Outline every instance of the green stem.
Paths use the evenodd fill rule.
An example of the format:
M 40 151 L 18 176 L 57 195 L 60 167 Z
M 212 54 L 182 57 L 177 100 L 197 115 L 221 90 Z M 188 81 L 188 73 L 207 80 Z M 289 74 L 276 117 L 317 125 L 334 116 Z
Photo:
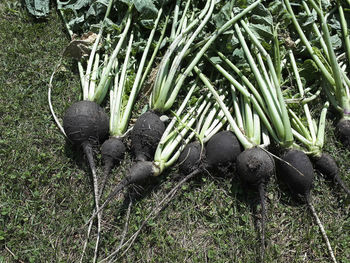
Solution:
M 316 4 L 313 0 L 308 0 L 316 11 L 321 20 L 321 24 L 323 33 L 329 54 L 330 62 L 335 83 L 336 89 L 335 95 L 341 106 L 344 110 L 350 111 L 349 99 L 347 97 L 347 93 L 346 95 L 345 90 L 343 87 L 341 75 L 338 63 L 337 62 L 336 56 L 332 46 L 332 44 L 327 22 L 324 16 L 322 11 Z
M 144 67 L 148 54 L 150 48 L 156 31 L 156 29 L 160 20 L 163 10 L 164 9 L 160 8 L 153 28 L 150 34 L 145 48 L 141 59 L 139 63 L 138 68 L 132 89 L 128 98 L 127 104 L 124 111 L 123 112 L 123 116 L 120 123 L 119 128 L 118 128 L 121 134 L 122 134 L 126 131 L 131 114 L 132 108 L 139 91 L 140 91 L 140 83 L 142 74 Z M 157 49 L 158 50 L 159 46 Z
M 295 112 L 290 109 L 289 108 L 289 112 L 296 127 L 295 128 L 299 130 L 302 135 L 309 140 L 312 141 L 312 138 L 308 130 L 295 113 Z
M 293 140 L 293 136 L 291 130 L 291 125 L 289 119 L 288 113 L 280 85 L 274 66 L 273 62 L 270 56 L 260 42 L 256 37 L 251 31 L 245 22 L 242 19 L 241 23 L 244 28 L 250 37 L 250 38 L 265 58 L 267 61 L 268 67 L 270 71 L 277 95 L 278 100 L 280 109 L 281 110 L 282 118 L 284 129 L 283 143 L 285 147 L 289 147 L 292 144 Z
M 171 132 L 177 120 L 177 118 L 175 117 L 173 117 L 171 121 L 168 125 L 163 134 L 158 145 L 155 153 L 154 160 L 161 160 L 161 155 L 164 145 L 168 140 L 167 138 Z M 176 113 L 176 116 L 177 116 L 181 115 L 192 95 L 194 91 L 197 86 L 197 82 L 196 81 L 187 94 L 184 100 L 179 108 Z M 203 97 L 198 99 L 197 104 L 202 102 Z
M 260 52 L 255 52 L 255 55 L 258 60 L 259 65 L 261 69 L 260 72 L 262 72 L 267 87 L 269 92 L 271 93 L 271 97 L 278 112 L 280 116 L 282 115 L 281 108 L 278 102 L 277 95 L 277 90 L 276 88 L 271 81 L 271 79 L 268 72 L 266 68 L 262 57 Z M 256 51 L 255 47 L 252 51 Z
M 318 129 L 317 137 L 315 145 L 319 147 L 321 149 L 323 148 L 324 142 L 325 129 L 326 121 L 326 116 L 329 105 L 329 104 L 330 103 L 326 102 L 321 112 Z
M 166 17 L 164 26 L 161 32 L 161 35 L 154 50 L 153 51 L 152 55 L 143 74 L 142 78 L 139 85 L 139 88 L 140 90 L 153 64 L 155 58 L 163 41 L 165 34 L 167 26 L 169 19 L 169 15 L 166 16 Z
M 313 49 L 311 45 L 300 26 L 291 7 L 289 0 L 284 0 L 288 12 L 291 16 L 292 21 L 295 27 L 297 32 L 305 46 L 308 51 L 310 55 L 317 65 L 321 71 L 324 76 L 331 85 L 334 86 L 335 84 L 334 80 L 332 76 L 328 71 L 316 54 Z
M 254 128 L 253 116 L 250 104 L 246 97 L 243 97 L 243 105 L 244 111 L 243 115 L 244 119 L 244 130 L 247 137 L 251 140 L 252 140 L 254 132 L 255 126 Z
M 236 97 L 236 93 L 235 86 L 231 84 L 231 90 L 233 105 L 235 116 L 237 124 L 240 129 L 244 130 L 243 120 L 239 105 L 237 95 Z
M 179 0 L 177 0 L 176 3 L 174 11 L 174 15 L 173 20 L 171 31 L 170 37 L 173 39 L 175 37 L 176 27 L 178 19 L 179 10 L 181 3 L 181 1 Z M 189 1 L 191 0 L 187 0 Z
M 261 141 L 261 129 L 260 118 L 256 111 L 254 109 L 253 111 L 253 134 L 251 139 L 256 145 L 260 145 Z
M 198 63 L 201 58 L 211 45 L 216 39 L 216 38 L 224 32 L 230 27 L 234 24 L 240 19 L 257 6 L 261 1 L 262 0 L 257 0 L 252 4 L 250 5 L 237 15 L 231 19 L 227 22 L 221 27 L 214 32 L 208 41 L 201 49 L 197 54 L 190 64 L 182 74 L 181 73 L 171 94 L 164 107 L 160 110 L 164 111 L 168 109 L 172 106 L 176 99 L 178 93 L 184 82 L 186 78 L 191 72 Z
M 131 24 L 132 16 L 132 6 L 128 9 L 127 16 L 127 21 L 124 29 L 120 37 L 116 47 L 113 51 L 112 55 L 109 58 L 109 60 L 104 73 L 101 77 L 100 81 L 98 85 L 95 93 L 93 98 L 89 98 L 92 100 L 97 101 L 102 101 L 101 95 L 105 93 L 107 88 L 107 82 L 110 77 L 110 73 L 113 66 L 115 62 L 115 60 L 118 54 L 125 39 Z
M 347 59 L 348 66 L 350 66 L 350 38 L 348 30 L 349 30 L 347 24 L 345 17 L 343 8 L 339 1 L 338 2 L 338 7 L 340 18 L 341 25 L 342 29 L 342 32 L 345 44 L 346 49 Z
M 304 92 L 303 87 L 296 63 L 293 53 L 290 49 L 288 52 L 290 59 L 290 60 L 295 77 L 299 91 L 300 96 L 303 97 L 304 97 Z M 314 127 L 308 104 L 304 103 L 303 106 L 309 129 L 311 136 L 312 143 L 314 144 L 316 140 L 316 132 L 314 129 Z
M 169 66 L 172 60 L 171 58 L 174 52 L 178 49 L 180 45 L 183 41 L 185 37 L 197 24 L 205 15 L 208 11 L 210 6 L 211 1 L 207 1 L 206 5 L 198 17 L 194 20 L 174 39 L 163 57 L 159 66 L 152 92 L 150 101 L 150 105 L 152 109 L 157 109 L 158 111 L 162 111 L 162 105 L 155 107 L 156 103 L 161 100 L 165 100 L 168 95 L 164 90 L 163 86 L 164 86 L 167 76 L 169 72 Z
M 185 45 L 177 56 L 177 57 L 173 62 L 169 71 L 169 72 L 166 77 L 166 81 L 164 85 L 161 89 L 159 97 L 154 105 L 155 109 L 161 109 L 163 108 L 165 104 L 170 90 L 173 85 L 173 82 L 179 70 L 180 65 L 183 59 L 186 52 L 189 48 L 189 47 L 198 35 L 202 30 L 209 20 L 213 12 L 215 5 L 216 0 L 212 0 L 208 12 L 203 20 L 199 25 L 195 31 L 191 36 L 190 39 L 187 40 Z
M 236 80 L 221 66 L 218 64 L 217 64 L 210 60 L 207 55 L 204 55 L 204 56 L 219 72 L 233 85 L 237 88 L 242 95 L 246 97 L 250 97 L 250 95 L 249 91 Z
M 239 40 L 242 46 L 245 53 L 246 57 L 257 81 L 264 98 L 265 98 L 266 103 L 268 111 L 269 111 L 269 115 L 278 135 L 279 139 L 284 142 L 285 135 L 283 123 L 270 92 L 267 86 L 265 81 L 257 67 L 243 36 L 240 29 L 238 25 L 236 23 L 235 27 Z
M 312 22 L 312 25 L 313 29 L 320 41 L 321 46 L 323 50 L 326 55 L 326 56 L 329 61 L 329 55 L 327 47 L 325 42 L 315 22 Z M 305 1 L 302 1 L 303 6 L 307 14 L 307 15 L 311 16 L 312 14 L 308 6 Z
M 126 73 L 128 66 L 128 62 L 129 60 L 132 47 L 133 37 L 134 36 L 133 31 L 130 36 L 129 41 L 124 60 L 121 74 L 118 85 L 119 86 L 115 87 L 116 91 L 114 91 L 116 94 L 115 100 L 112 101 L 114 110 L 111 115 L 111 118 L 115 118 L 115 124 L 112 128 L 112 136 L 119 136 L 123 135 L 124 131 L 121 126 L 119 122 L 124 120 L 121 118 L 122 114 L 121 112 L 122 108 L 122 103 L 126 78 Z
M 279 24 L 277 24 L 276 27 L 273 28 L 273 51 L 274 57 L 273 55 L 274 61 L 274 67 L 276 68 L 276 72 L 279 83 L 281 82 L 282 78 L 281 73 L 282 69 L 281 64 L 281 58 L 279 45 L 278 34 L 278 30 Z
M 308 146 L 312 145 L 312 142 L 308 140 L 302 135 L 296 131 L 297 130 L 292 129 L 293 136 L 298 140 L 304 145 Z
M 93 45 L 90 55 L 87 65 L 87 69 L 86 69 L 84 85 L 83 90 L 88 93 L 84 94 L 83 93 L 84 100 L 88 99 L 91 100 L 89 88 L 89 82 L 92 67 L 95 56 L 95 54 L 97 50 L 98 45 L 102 37 L 103 32 L 105 23 L 104 22 L 108 17 L 110 13 L 113 4 L 113 0 L 110 0 L 106 11 L 104 19 L 101 24 L 100 27 L 97 37 Z
M 215 99 L 220 106 L 233 130 L 239 140 L 245 149 L 251 148 L 254 147 L 254 146 L 241 131 L 238 127 L 227 107 L 224 103 L 215 89 L 204 74 L 203 74 L 197 66 L 194 66 L 194 70 L 198 75 L 205 85 L 210 91 L 213 95 Z
M 92 96 L 93 96 L 96 84 L 98 72 L 99 68 L 100 56 L 98 52 L 96 52 L 95 57 L 94 65 L 93 66 L 93 70 L 91 74 L 91 77 L 89 89 L 88 88 L 89 97 Z
M 181 18 L 180 22 L 176 31 L 176 32 L 175 36 L 179 35 L 181 31 L 184 24 L 184 22 L 191 0 L 188 0 L 186 3 L 186 5 L 183 11 L 183 14 Z
M 243 82 L 252 93 L 257 100 L 265 112 L 266 110 L 266 106 L 264 101 L 259 93 L 255 87 L 243 73 L 222 53 L 218 51 L 217 52 L 217 53 L 220 57 L 230 68 L 234 70 L 236 74 L 240 77 Z

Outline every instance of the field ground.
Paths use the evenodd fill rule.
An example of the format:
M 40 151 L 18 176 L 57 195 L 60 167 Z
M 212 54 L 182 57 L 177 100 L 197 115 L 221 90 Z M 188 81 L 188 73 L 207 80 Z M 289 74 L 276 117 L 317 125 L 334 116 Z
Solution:
M 47 20 L 35 21 L 14 1 L 1 1 L 0 6 L 0 218 L 0 262 L 75 262 L 79 260 L 86 235 L 86 228 L 81 228 L 93 210 L 92 183 L 83 156 L 76 153 L 66 142 L 51 118 L 47 101 L 47 85 L 52 71 L 69 39 L 59 17 L 53 8 Z M 256 262 L 259 249 L 259 207 L 256 193 L 242 187 L 232 175 L 215 173 L 202 175 L 184 186 L 169 205 L 162 211 L 157 219 L 149 222 L 127 254 L 117 260 L 120 262 Z M 305 206 L 290 198 L 288 191 L 273 178 L 267 188 L 268 222 L 266 226 L 266 262 L 331 262 L 316 223 Z M 339 262 L 350 262 L 350 198 L 330 182 L 317 175 L 313 192 L 314 204 L 324 224 Z M 155 180 L 136 197 L 133 190 L 130 195 L 133 201 L 127 238 L 135 231 L 149 212 L 181 178 L 175 168 Z M 59 117 L 71 103 L 79 100 L 80 88 L 75 61 L 66 60 L 54 80 L 53 102 Z M 117 247 L 125 224 L 126 209 L 129 199 L 119 195 L 105 211 L 100 259 L 107 255 Z M 350 153 L 335 140 L 332 122 L 328 120 L 326 132 L 326 149 L 336 158 L 341 170 L 341 176 L 350 186 L 349 165 Z M 125 162 L 113 172 L 109 186 L 119 181 L 131 161 L 128 155 Z M 94 240 L 89 243 L 85 261 L 90 262 L 93 254 Z

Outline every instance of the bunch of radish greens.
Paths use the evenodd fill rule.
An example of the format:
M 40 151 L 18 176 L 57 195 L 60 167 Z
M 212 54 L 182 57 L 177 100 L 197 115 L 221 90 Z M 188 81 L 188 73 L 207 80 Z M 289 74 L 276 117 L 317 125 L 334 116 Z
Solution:
M 215 50 L 212 57 L 207 56 L 207 60 L 229 81 L 231 88 L 234 92 L 239 91 L 242 101 L 241 110 L 246 119 L 242 119 L 240 111 L 234 111 L 235 116 L 228 110 L 224 111 L 233 131 L 245 149 L 237 158 L 237 172 L 239 177 L 250 184 L 260 186 L 259 190 L 262 202 L 262 212 L 265 212 L 263 201 L 264 197 L 262 186 L 273 173 L 273 168 L 264 170 L 264 167 L 273 167 L 267 153 L 264 159 L 257 154 L 264 148 L 258 146 L 256 142 L 258 131 L 253 116 L 260 117 L 271 137 L 282 153 L 277 159 L 276 165 L 278 177 L 287 184 L 294 195 L 304 197 L 319 226 L 326 243 L 332 261 L 336 262 L 335 256 L 325 231 L 318 217 L 312 204 L 310 192 L 314 178 L 313 166 L 308 155 L 315 159 L 315 168 L 340 183 L 340 184 L 348 194 L 349 190 L 338 176 L 338 168 L 332 157 L 328 154 L 323 153 L 325 119 L 328 106 L 328 101 L 321 111 L 319 125 L 312 117 L 307 102 L 317 98 L 317 94 L 313 94 L 309 98 L 305 98 L 304 90 L 292 51 L 285 48 L 281 52 L 277 34 L 277 28 L 273 28 L 272 14 L 261 4 L 254 12 L 251 21 L 243 19 L 234 25 L 235 31 L 231 38 L 231 42 L 235 43 L 235 50 L 231 54 L 227 49 Z M 194 69 L 217 99 L 219 104 L 225 107 L 215 94 L 215 89 L 199 68 Z M 264 233 L 262 227 L 262 251 L 261 256 L 264 260 Z M 298 103 L 298 112 L 294 111 L 295 107 L 290 107 L 294 100 Z M 256 21 L 259 21 L 259 30 L 264 29 L 263 34 L 256 30 Z M 297 89 L 285 88 L 283 86 L 292 86 L 296 82 Z M 269 54 L 266 47 L 273 51 L 273 55 Z M 288 79 L 296 79 L 291 84 Z M 242 83 L 238 83 L 237 79 L 241 79 Z M 229 54 L 229 59 L 224 53 Z M 264 215 L 261 220 L 263 225 Z M 265 23 L 263 28 L 261 21 Z M 293 72 L 289 75 L 285 73 Z
M 348 74 L 348 70 L 350 54 L 350 42 L 348 28 L 349 18 L 345 18 L 344 7 L 348 7 L 349 3 L 345 1 L 337 1 L 332 4 L 329 0 L 319 3 L 313 0 L 303 1 L 295 4 L 293 9 L 290 1 L 286 0 L 284 3 L 284 8 L 291 18 L 293 26 L 301 43 L 319 71 L 327 83 L 323 85 L 323 90 L 334 109 L 338 111 L 340 119 L 336 125 L 337 131 L 342 142 L 348 146 L 350 141 L 349 136 L 350 126 L 349 122 L 350 106 L 350 95 L 349 90 L 350 82 Z M 294 9 L 299 10 L 296 16 Z M 312 34 L 305 34 L 308 30 Z
M 314 177 L 314 168 L 339 184 L 349 194 L 349 189 L 339 176 L 336 161 L 324 151 L 326 118 L 329 105 L 340 113 L 340 120 L 337 126 L 342 141 L 348 145 L 350 104 L 348 66 L 350 55 L 350 43 L 343 3 L 311 0 L 292 3 L 288 0 L 264 2 L 260 0 L 246 2 L 209 0 L 143 1 L 122 0 L 87 1 L 58 2 L 58 6 L 72 40 L 64 53 L 77 59 L 83 99 L 67 109 L 61 126 L 50 104 L 53 115 L 62 132 L 72 144 L 83 150 L 89 164 L 93 179 L 95 208 L 89 220 L 88 237 L 96 216 L 97 220 L 97 232 L 93 262 L 99 258 L 99 243 L 103 210 L 112 199 L 130 185 L 143 183 L 148 178 L 158 176 L 176 164 L 185 177 L 177 187 L 205 171 L 237 174 L 243 185 L 258 191 L 261 207 L 261 261 L 265 260 L 265 221 L 268 215 L 265 189 L 271 177 L 275 176 L 287 185 L 294 196 L 306 201 L 320 229 L 332 261 L 337 262 L 331 244 L 312 204 L 311 193 Z M 109 192 L 100 206 L 104 189 L 114 165 L 120 163 L 129 147 L 134 157 L 127 172 Z M 99 179 L 93 155 L 93 147 L 100 145 L 104 173 Z M 113 261 L 124 244 L 122 239 L 121 246 L 102 261 Z M 141 113 L 135 101 L 145 98 L 148 102 Z M 137 117 L 136 121 L 130 125 L 130 116 Z M 322 109 L 313 107 L 322 101 Z M 87 240 L 83 248 L 82 261 L 87 245 Z M 177 188 L 170 191 L 168 196 L 174 195 Z M 138 232 L 130 240 L 130 247 Z M 315 71 L 323 74 L 319 79 Z
M 141 115 L 135 123 L 131 132 L 131 147 L 138 165 L 132 167 L 130 171 L 130 178 L 127 177 L 117 186 L 118 192 L 126 186 L 132 183 L 143 179 L 150 176 L 150 169 L 146 167 L 156 151 L 158 142 L 162 144 L 161 137 L 164 130 L 164 125 L 159 118 L 159 113 L 165 113 L 168 109 L 172 107 L 179 92 L 182 87 L 186 89 L 183 84 L 187 76 L 204 53 L 208 49 L 210 45 L 225 29 L 254 8 L 257 4 L 251 5 L 238 15 L 233 18 L 213 33 L 209 41 L 200 48 L 200 52 L 194 58 L 189 58 L 190 62 L 188 66 L 183 71 L 179 70 L 179 66 L 186 57 L 192 44 L 209 19 L 212 15 L 216 1 L 211 1 L 207 2 L 202 10 L 194 9 L 188 15 L 187 8 L 190 1 L 187 2 L 181 18 L 177 24 L 177 15 L 179 7 L 179 0 L 174 9 L 173 27 L 171 28 L 170 44 L 158 67 L 150 100 L 150 106 L 149 110 Z M 158 169 L 162 170 L 164 164 L 159 162 Z M 185 16 L 189 16 L 192 20 L 187 20 Z M 204 20 L 195 28 L 202 18 Z M 186 38 L 190 33 L 190 38 Z M 198 16 L 194 15 L 199 12 Z M 201 45 L 197 44 L 196 47 Z M 174 59 L 169 58 L 174 57 Z
M 123 138 L 127 130 L 134 104 L 144 82 L 151 68 L 164 37 L 168 16 L 163 15 L 163 2 L 158 3 L 159 9 L 152 2 L 134 3 L 109 0 L 91 3 L 87 1 L 80 1 L 76 3 L 64 2 L 58 2 L 58 6 L 72 40 L 64 53 L 78 60 L 78 67 L 81 80 L 82 94 L 82 101 L 76 102 L 66 110 L 63 120 L 63 127 L 58 123 L 63 133 L 72 144 L 82 149 L 88 161 L 92 173 L 95 199 L 95 211 L 99 211 L 99 200 L 109 173 L 114 164 L 122 160 L 126 149 Z M 104 165 L 104 177 L 99 184 L 93 154 L 93 147 L 103 142 L 101 152 Z M 97 260 L 98 247 L 101 228 L 101 214 L 97 215 L 97 227 L 98 231 L 93 262 Z M 105 103 L 105 96 L 109 94 L 109 103 L 110 119 L 100 105 Z M 81 39 L 77 39 L 77 34 L 83 33 Z M 110 139 L 106 140 L 109 134 Z
M 163 135 L 164 129 L 164 125 L 160 120 L 159 113 L 163 113 L 176 102 L 172 97 L 176 97 L 185 80 L 188 73 L 195 65 L 214 40 L 232 24 L 251 10 L 258 4 L 256 3 L 243 10 L 240 14 L 234 17 L 212 34 L 211 41 L 209 41 L 201 48 L 199 53 L 193 58 L 189 58 L 190 62 L 184 72 L 179 71 L 179 66 L 188 53 L 189 49 L 199 33 L 201 31 L 212 14 L 215 5 L 215 1 L 211 1 L 206 4 L 203 10 L 200 11 L 199 16 L 195 16 L 196 10 L 189 13 L 190 17 L 193 21 L 185 19 L 187 14 L 186 8 L 180 20 L 190 24 L 186 27 L 182 22 L 178 23 L 174 22 L 171 32 L 176 32 L 170 38 L 170 44 L 159 66 L 152 91 L 150 102 L 150 109 L 139 117 L 134 125 L 130 135 L 131 143 L 131 148 L 134 154 L 136 162 L 130 169 L 129 173 L 111 192 L 104 203 L 101 208 L 97 208 L 90 221 L 96 216 L 99 217 L 100 212 L 115 195 L 130 184 L 144 181 L 147 177 L 158 175 L 167 167 L 171 165 L 175 162 L 184 146 L 178 147 L 182 140 L 180 140 L 196 120 L 192 118 L 182 131 L 177 136 L 174 130 L 171 134 L 174 138 L 170 140 L 168 134 L 175 124 L 175 118 L 171 122 Z M 175 57 L 168 71 L 169 56 Z M 188 100 L 194 86 L 189 90 L 184 103 Z M 185 104 L 182 104 L 176 114 L 179 115 L 183 110 Z M 196 28 L 194 27 L 203 17 L 203 22 Z M 154 103 L 155 94 L 160 94 L 157 101 Z M 179 0 L 175 7 L 174 13 L 177 13 Z M 176 83 L 172 83 L 172 78 L 176 77 L 178 75 Z M 162 78 L 161 83 L 168 84 L 159 86 L 159 78 Z M 190 116 L 186 115 L 180 124 L 186 120 Z M 186 35 L 192 33 L 190 38 L 186 40 Z M 180 128 L 175 126 L 178 132 Z M 215 132 L 219 130 L 213 128 Z M 186 5 L 188 7 L 189 0 Z M 208 134 L 205 138 L 209 138 Z M 198 44 L 195 46 L 202 46 Z M 202 100 L 200 96 L 199 101 Z

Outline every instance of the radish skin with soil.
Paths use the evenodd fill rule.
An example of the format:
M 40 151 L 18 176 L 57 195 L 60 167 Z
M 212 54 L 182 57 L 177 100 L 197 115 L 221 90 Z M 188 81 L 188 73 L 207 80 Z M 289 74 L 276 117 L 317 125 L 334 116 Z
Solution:
M 281 147 L 287 151 L 278 164 L 280 173 L 280 177 L 289 187 L 293 192 L 304 195 L 320 229 L 330 255 L 333 262 L 336 262 L 333 251 L 327 236 L 311 202 L 310 193 L 314 176 L 311 162 L 306 154 L 302 151 L 294 149 L 295 145 L 293 136 L 302 141 L 302 136 L 293 129 L 292 130 L 291 120 L 289 116 L 292 112 L 287 108 L 285 99 L 281 90 L 280 81 L 277 76 L 275 66 L 270 56 L 256 37 L 250 30 L 245 22 L 241 21 L 242 26 L 249 37 L 259 51 L 256 55 L 257 60 L 264 74 L 270 74 L 274 85 L 269 90 L 265 89 L 271 85 L 266 79 L 262 78 L 261 73 L 256 66 L 252 56 L 238 25 L 235 26 L 238 37 L 243 48 L 250 66 L 259 85 L 260 91 L 266 95 L 272 94 L 271 90 L 275 90 L 278 98 L 277 102 L 280 110 L 276 112 L 270 111 L 269 115 L 272 121 L 276 136 L 272 136 Z M 307 145 L 311 148 L 315 145 L 319 147 L 323 147 L 324 125 L 324 121 L 327 105 L 325 105 L 316 137 L 316 131 L 312 132 L 317 143 Z M 294 75 L 299 76 L 294 66 L 292 52 L 288 52 L 294 69 Z M 281 123 L 275 122 L 273 117 L 277 117 L 276 114 L 279 114 L 282 121 Z M 307 105 L 303 106 L 308 118 L 310 118 Z M 302 87 L 298 80 L 299 91 L 302 95 Z M 267 70 L 262 59 L 262 55 L 267 62 Z M 309 129 L 315 128 L 313 122 Z M 298 122 L 295 119 L 293 123 Z M 274 48 L 278 48 L 277 44 Z
M 245 109 L 242 113 L 235 104 L 238 103 L 235 89 L 231 87 L 232 95 L 237 122 L 234 120 L 226 104 L 223 102 L 218 93 L 205 75 L 201 71 L 197 66 L 194 70 L 202 81 L 212 94 L 224 113 L 230 127 L 237 137 L 235 145 L 230 153 L 233 162 L 236 161 L 237 172 L 242 182 L 252 187 L 256 187 L 259 192 L 261 207 L 261 213 L 262 217 L 261 224 L 261 260 L 264 261 L 265 247 L 265 216 L 266 212 L 265 199 L 265 185 L 269 180 L 269 178 L 275 173 L 275 164 L 273 158 L 264 150 L 258 146 L 260 143 L 262 130 L 259 117 L 256 112 L 253 111 L 250 104 L 245 100 L 241 103 L 245 103 Z M 209 155 L 209 143 L 208 141 L 207 156 L 213 156 L 213 160 L 206 161 L 209 163 L 220 163 L 219 158 L 216 158 L 215 154 L 219 154 L 220 148 L 216 147 L 221 143 L 215 142 L 211 148 L 216 149 Z M 265 146 L 269 144 L 268 136 L 264 134 L 263 138 Z M 242 153 L 238 139 L 243 146 L 244 150 Z M 242 128 L 238 126 L 237 123 L 245 124 Z M 245 134 L 241 131 L 246 131 L 246 134 Z M 227 158 L 225 155 L 224 160 Z M 220 139 L 219 134 L 217 134 Z
M 171 108 L 175 101 L 175 99 L 186 78 L 198 62 L 203 55 L 218 36 L 224 32 L 233 24 L 257 6 L 261 1 L 259 0 L 249 6 L 240 13 L 231 19 L 221 27 L 215 31 L 210 39 L 201 49 L 191 62 L 189 66 L 182 72 L 178 73 L 178 68 L 187 53 L 191 44 L 199 33 L 201 29 L 205 26 L 212 14 L 216 1 L 212 0 L 207 2 L 204 8 L 201 12 L 198 17 L 193 20 L 187 27 L 183 28 L 181 23 L 179 24 L 174 23 L 172 32 L 178 32 L 163 58 L 157 73 L 150 100 L 150 108 L 153 112 L 149 112 L 142 114 L 136 122 L 131 135 L 132 147 L 136 160 L 145 161 L 149 161 L 156 144 L 162 132 L 162 127 L 159 117 L 156 116 L 154 112 L 162 113 Z M 107 199 L 109 202 L 111 196 L 115 195 L 131 182 L 135 182 L 136 178 L 145 178 L 137 173 L 130 172 L 138 177 L 133 179 L 128 176 L 118 185 L 115 188 Z M 161 164 L 156 164 L 152 171 L 157 175 L 164 169 L 162 160 Z M 130 169 L 141 169 L 139 164 Z M 178 50 L 178 54 L 174 55 L 175 50 Z M 167 159 L 170 154 L 166 151 Z M 144 137 L 146 131 L 149 136 Z M 173 151 L 172 146 L 168 147 Z M 150 171 L 148 168 L 143 171 Z M 172 62 L 171 57 L 175 57 Z M 160 158 L 155 152 L 155 156 Z M 199 27 L 195 28 L 196 24 Z M 173 64 L 169 65 L 170 61 Z M 173 160 L 168 161 L 173 163 Z

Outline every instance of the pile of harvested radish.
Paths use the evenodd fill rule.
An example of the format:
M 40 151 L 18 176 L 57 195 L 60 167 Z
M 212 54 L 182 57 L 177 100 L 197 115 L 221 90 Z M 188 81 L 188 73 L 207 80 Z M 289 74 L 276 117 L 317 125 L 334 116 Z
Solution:
M 94 243 L 93 262 L 113 262 L 126 254 L 147 222 L 157 216 L 190 179 L 207 173 L 237 177 L 243 190 L 257 192 L 260 220 L 258 237 L 260 241 L 259 262 L 265 262 L 266 249 L 272 248 L 265 222 L 270 214 L 266 190 L 272 178 L 283 186 L 280 191 L 288 189 L 292 197 L 307 204 L 320 230 L 329 262 L 337 262 L 336 239 L 330 239 L 317 214 L 328 212 L 315 210 L 311 194 L 316 172 L 334 182 L 333 186 L 343 190 L 340 198 L 347 199 L 350 191 L 333 157 L 323 149 L 326 143 L 325 130 L 327 120 L 334 122 L 340 142 L 347 148 L 350 144 L 350 39 L 348 29 L 350 1 L 285 0 L 281 1 L 159 0 L 105 0 L 86 5 L 81 1 L 58 2 L 57 6 L 72 40 L 64 53 L 71 59 L 77 60 L 82 89 L 81 101 L 73 103 L 62 116 L 56 116 L 51 99 L 51 90 L 54 86 L 54 73 L 49 84 L 49 101 L 53 117 L 68 143 L 83 151 L 91 171 L 95 207 L 83 226 L 87 233 L 81 257 L 83 261 L 89 242 Z M 155 177 L 159 178 L 171 166 L 170 174 L 180 172 L 184 177 L 166 196 L 143 222 L 138 230 L 125 242 L 123 234 L 118 247 L 103 241 L 103 218 L 106 213 L 112 213 L 108 204 L 119 199 L 120 194 L 152 182 Z M 124 174 L 116 166 L 124 162 L 125 153 L 132 156 Z M 337 120 L 326 119 L 328 110 L 339 116 Z M 101 152 L 101 169 L 95 162 Z

